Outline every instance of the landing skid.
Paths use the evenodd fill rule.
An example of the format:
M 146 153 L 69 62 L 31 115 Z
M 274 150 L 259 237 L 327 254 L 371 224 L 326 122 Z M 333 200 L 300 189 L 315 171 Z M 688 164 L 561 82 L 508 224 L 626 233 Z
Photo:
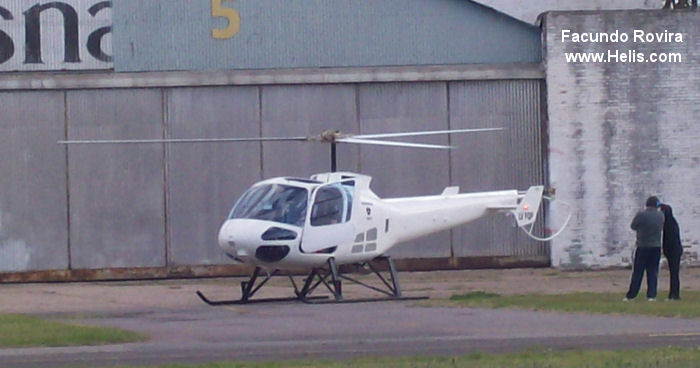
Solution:
M 197 294 L 206 304 L 214 306 L 277 302 L 299 301 L 310 304 L 349 303 L 356 303 L 382 301 L 394 301 L 427 299 L 427 296 L 411 297 L 403 297 L 397 277 L 397 273 L 392 258 L 383 256 L 374 259 L 377 261 L 386 261 L 390 277 L 384 277 L 374 265 L 369 261 L 356 266 L 369 268 L 382 282 L 385 288 L 379 288 L 340 273 L 333 257 L 327 260 L 327 267 L 321 268 L 314 268 L 306 278 L 300 290 L 293 278 L 288 276 L 294 289 L 295 297 L 271 298 L 260 298 L 252 299 L 253 295 L 268 281 L 277 274 L 279 270 L 274 271 L 256 285 L 259 276 L 262 270 L 258 266 L 248 280 L 241 282 L 241 298 L 236 300 L 211 300 L 198 290 Z M 345 299 L 342 290 L 342 279 L 386 295 L 385 297 L 373 298 L 367 298 Z M 321 285 L 324 285 L 332 295 L 333 300 L 326 296 L 315 296 L 309 295 Z
M 307 304 L 338 304 L 361 303 L 371 302 L 394 301 L 421 300 L 424 300 L 430 298 L 427 296 L 416 296 L 414 297 L 392 297 L 370 298 L 365 298 L 347 299 L 337 300 L 325 298 L 327 300 L 310 300 L 314 298 L 308 298 L 301 301 Z
M 302 300 L 297 297 L 266 298 L 262 298 L 245 300 L 240 299 L 230 300 L 211 300 L 206 297 L 200 290 L 195 291 L 202 301 L 211 306 L 234 305 L 240 305 L 249 304 L 264 303 L 285 302 L 298 301 Z M 307 302 L 309 299 L 322 301 L 324 299 L 328 299 L 328 296 L 315 296 L 307 298 Z
M 274 276 L 279 272 L 276 270 L 272 273 L 267 275 L 263 280 L 256 285 L 255 284 L 262 270 L 260 267 L 256 267 L 248 281 L 241 282 L 241 299 L 223 300 L 212 300 L 206 297 L 201 291 L 197 290 L 196 293 L 202 301 L 211 306 L 232 305 L 238 305 L 258 303 L 276 302 L 297 301 L 301 300 L 301 296 L 296 290 L 296 286 L 291 276 L 288 276 L 292 283 L 295 289 L 296 297 L 268 298 L 261 298 L 251 299 L 256 292 L 263 286 Z M 316 296 L 312 297 L 308 297 L 306 298 L 315 300 L 322 299 L 328 299 L 328 296 Z

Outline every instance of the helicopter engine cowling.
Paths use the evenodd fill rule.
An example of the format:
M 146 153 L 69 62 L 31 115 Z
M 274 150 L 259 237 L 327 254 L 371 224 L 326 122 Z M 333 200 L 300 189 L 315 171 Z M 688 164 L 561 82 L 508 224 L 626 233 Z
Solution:
M 284 260 L 287 256 L 298 248 L 301 237 L 301 228 L 275 222 L 253 219 L 230 219 L 223 224 L 219 232 L 219 247 L 232 259 L 237 262 L 254 265 L 263 265 L 276 263 Z

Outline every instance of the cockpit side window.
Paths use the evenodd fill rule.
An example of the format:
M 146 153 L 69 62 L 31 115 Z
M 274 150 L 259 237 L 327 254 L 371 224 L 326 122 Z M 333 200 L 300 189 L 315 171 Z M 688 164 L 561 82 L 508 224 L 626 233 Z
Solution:
M 311 212 L 310 222 L 311 226 L 322 226 L 343 223 L 349 221 L 351 216 L 354 187 L 354 181 L 350 181 L 337 184 L 321 187 L 317 190 Z
M 349 221 L 351 218 L 352 213 L 353 197 L 355 186 L 355 181 L 346 181 L 341 184 L 341 188 L 342 188 L 346 197 L 345 200 L 345 211 L 344 222 Z
M 342 223 L 343 209 L 344 202 L 342 194 L 338 187 L 331 186 L 321 187 L 317 192 L 312 209 L 310 222 L 312 226 L 321 226 Z

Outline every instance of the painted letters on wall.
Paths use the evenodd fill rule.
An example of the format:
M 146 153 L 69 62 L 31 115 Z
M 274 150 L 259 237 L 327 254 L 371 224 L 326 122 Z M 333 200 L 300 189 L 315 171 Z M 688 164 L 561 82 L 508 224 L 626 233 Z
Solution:
M 0 72 L 11 71 L 75 70 L 112 69 L 112 1 L 98 0 L 72 0 L 52 1 L 30 0 L 12 0 L 0 4 Z
M 217 70 L 382 66 L 540 62 L 541 58 L 540 35 L 539 28 L 508 18 L 474 2 L 447 0 L 340 0 L 324 1 L 290 0 L 117 0 L 113 9 L 114 69 L 118 72 L 131 72 L 185 70 Z M 463 37 L 444 37 L 448 34 L 457 34 Z

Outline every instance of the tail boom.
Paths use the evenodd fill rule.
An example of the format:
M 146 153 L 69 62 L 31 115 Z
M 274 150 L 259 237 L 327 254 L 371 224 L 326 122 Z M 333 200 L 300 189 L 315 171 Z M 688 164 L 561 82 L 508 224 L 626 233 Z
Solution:
M 534 224 L 542 199 L 544 190 L 544 186 L 532 186 L 523 194 L 515 190 L 495 191 L 457 194 L 457 188 L 453 187 L 446 188 L 441 195 L 388 199 L 382 200 L 388 210 L 386 219 L 392 223 L 391 229 L 388 233 L 389 238 L 381 251 L 385 252 L 398 243 L 407 241 L 449 229 L 475 220 L 493 212 L 508 212 L 514 215 L 518 226 L 522 228 Z
M 395 242 L 402 242 L 449 229 L 475 220 L 487 214 L 490 208 L 496 206 L 515 208 L 519 193 L 515 190 L 456 194 L 451 190 L 445 194 L 433 196 L 393 199 L 384 200 L 394 213 L 393 217 L 397 225 L 394 234 Z

